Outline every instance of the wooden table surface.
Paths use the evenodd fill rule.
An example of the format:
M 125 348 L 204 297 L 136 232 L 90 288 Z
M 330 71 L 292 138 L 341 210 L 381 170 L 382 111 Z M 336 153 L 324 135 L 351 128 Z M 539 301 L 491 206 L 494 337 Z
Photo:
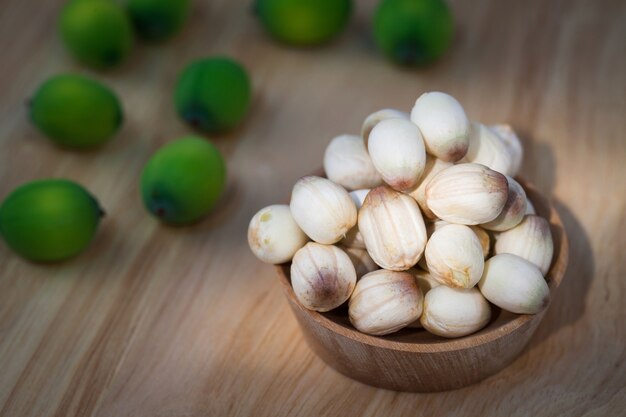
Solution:
M 452 51 L 436 65 L 418 71 L 395 68 L 376 54 L 368 34 L 373 1 L 358 2 L 350 27 L 337 41 L 318 49 L 296 50 L 275 45 L 265 37 L 250 13 L 249 1 L 196 1 L 193 16 L 182 35 L 162 46 L 138 44 L 130 60 L 120 69 L 95 75 L 112 86 L 124 100 L 126 122 L 119 136 L 99 151 L 78 153 L 55 148 L 29 124 L 24 102 L 44 78 L 62 71 L 91 72 L 74 63 L 61 46 L 55 27 L 60 1 L 13 0 L 0 4 L 0 198 L 25 181 L 55 175 L 77 180 L 95 193 L 108 213 L 92 246 L 76 259 L 57 265 L 35 265 L 25 262 L 0 244 L 0 416 L 5 417 L 45 416 L 184 417 L 234 415 L 276 416 L 289 415 L 336 416 L 350 415 L 622 416 L 626 405 L 626 277 L 626 135 L 626 3 L 622 1 L 453 1 L 458 30 Z M 428 90 L 444 90 L 461 100 L 470 118 L 488 123 L 510 121 L 527 141 L 523 175 L 554 200 L 571 240 L 570 267 L 562 287 L 528 348 L 509 368 L 477 385 L 456 391 L 433 394 L 406 394 L 371 388 L 338 374 L 313 355 L 305 343 L 281 291 L 274 269 L 257 261 L 247 248 L 246 231 L 249 219 L 261 206 L 284 201 L 296 179 L 320 166 L 324 147 L 335 134 L 359 131 L 363 117 L 384 106 L 408 110 L 419 94 Z M 174 114 L 171 97 L 176 74 L 189 59 L 224 52 L 241 60 L 251 72 L 255 95 L 249 118 L 232 133 L 213 137 L 228 161 L 230 181 L 226 196 L 209 218 L 191 228 L 173 228 L 160 225 L 144 211 L 138 195 L 138 175 L 149 155 L 164 142 L 190 131 Z

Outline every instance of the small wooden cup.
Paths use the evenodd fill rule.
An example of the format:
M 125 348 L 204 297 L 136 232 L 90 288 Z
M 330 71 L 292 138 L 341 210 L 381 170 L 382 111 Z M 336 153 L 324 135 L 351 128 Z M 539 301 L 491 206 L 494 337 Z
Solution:
M 519 355 L 530 339 L 543 317 L 547 308 L 535 315 L 517 315 L 495 308 L 490 323 L 477 333 L 457 339 L 446 339 L 433 335 L 422 329 L 405 329 L 387 336 L 372 336 L 358 332 L 349 322 L 346 304 L 328 313 L 320 313 L 305 309 L 297 300 L 290 283 L 290 264 L 276 266 L 290 306 L 298 321 L 308 345 L 322 360 L 342 374 L 366 384 L 391 390 L 415 392 L 434 392 L 460 388 L 480 381 L 506 367 Z M 568 242 L 560 217 L 554 208 L 537 191 L 522 180 L 518 180 L 526 191 L 528 197 L 533 203 L 538 214 L 549 220 L 554 244 L 553 263 L 546 277 L 553 299 L 566 270 L 568 259 Z

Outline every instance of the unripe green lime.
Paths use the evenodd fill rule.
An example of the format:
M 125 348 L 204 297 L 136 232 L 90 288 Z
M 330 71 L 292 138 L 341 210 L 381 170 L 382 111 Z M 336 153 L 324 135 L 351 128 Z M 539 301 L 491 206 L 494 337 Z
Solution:
M 110 139 L 118 130 L 123 120 L 122 109 L 118 98 L 109 88 L 97 81 L 80 75 L 62 74 L 51 78 L 44 82 L 37 90 L 30 103 L 30 117 L 34 124 L 48 137 L 59 145 L 75 148 L 88 148 L 100 145 Z
M 71 181 L 62 179 L 45 179 L 31 182 L 20 186 L 7 197 L 0 208 L 0 230 L 7 244 L 17 253 L 27 259 L 39 262 L 59 261 L 76 255 L 88 246 L 96 231 L 101 217 L 103 213 L 96 199 L 80 185 Z
M 136 30 L 139 35 L 147 40 L 156 41 L 162 41 L 172 36 L 179 31 L 188 16 L 189 6 L 189 0 L 128 0 L 126 4 L 127 9 Z
M 443 54 L 449 47 L 453 38 L 454 26 L 452 15 L 444 0 L 382 0 L 375 13 L 374 22 L 374 37 L 379 48 L 394 62 L 407 65 L 423 65 L 432 62 Z
M 267 32 L 276 40 L 289 44 L 300 46 L 307 46 L 320 44 L 329 41 L 344 29 L 349 19 L 352 7 L 351 0 L 256 0 L 256 11 L 261 22 Z
M 130 20 L 121 6 L 114 1 L 108 0 L 70 0 L 61 11 L 59 26 L 61 36 L 66 46 L 77 59 L 87 65 L 100 69 L 112 67 L 122 62 L 132 49 L 133 39 L 132 26 Z
M 141 180 L 141 190 L 143 202 L 148 210 L 164 222 L 172 224 L 187 224 L 198 220 L 205 216 L 213 207 L 224 190 L 226 177 L 226 170 L 225 163 L 220 153 L 210 142 L 205 139 L 194 136 L 187 136 L 169 143 L 158 150 L 150 159 L 143 169 Z
M 217 132 L 230 129 L 237 125 L 247 113 L 251 98 L 251 88 L 248 76 L 244 68 L 238 63 L 226 57 L 213 57 L 196 61 L 187 66 L 179 77 L 176 87 L 174 96 L 175 106 L 181 118 L 196 128 L 208 132 Z

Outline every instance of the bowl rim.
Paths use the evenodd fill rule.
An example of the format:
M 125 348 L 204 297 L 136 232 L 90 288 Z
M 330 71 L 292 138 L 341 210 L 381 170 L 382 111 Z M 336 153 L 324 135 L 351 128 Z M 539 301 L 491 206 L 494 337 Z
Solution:
M 531 184 L 518 177 L 514 178 L 521 184 L 529 199 L 534 203 L 535 207 L 546 208 L 546 213 L 537 213 L 547 219 L 551 227 L 551 232 L 554 233 L 555 227 L 559 232 L 560 250 L 553 255 L 552 265 L 546 276 L 549 277 L 548 286 L 551 294 L 550 302 L 541 312 L 531 315 L 526 314 L 518 315 L 513 319 L 498 327 L 486 332 L 479 331 L 469 335 L 458 338 L 447 339 L 443 338 L 435 343 L 424 343 L 393 341 L 359 332 L 358 330 L 345 327 L 326 317 L 317 311 L 309 310 L 302 306 L 297 299 L 290 282 L 288 270 L 290 263 L 286 263 L 275 266 L 281 282 L 291 303 L 319 325 L 332 332 L 358 343 L 362 343 L 381 349 L 419 353 L 433 353 L 455 351 L 471 348 L 490 343 L 515 331 L 534 320 L 540 320 L 551 304 L 557 290 L 561 283 L 567 268 L 569 253 L 569 243 L 561 218 L 549 199 L 545 197 Z M 554 242 L 556 236 L 552 236 Z M 537 205 L 538 200 L 542 203 Z

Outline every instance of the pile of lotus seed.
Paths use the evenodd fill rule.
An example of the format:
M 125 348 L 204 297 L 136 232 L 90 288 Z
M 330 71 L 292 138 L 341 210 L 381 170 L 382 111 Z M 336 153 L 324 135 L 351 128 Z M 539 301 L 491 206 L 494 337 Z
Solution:
M 343 135 L 333 138 L 324 154 L 324 169 L 327 177 L 307 176 L 298 180 L 293 189 L 289 205 L 271 205 L 256 213 L 249 224 L 248 240 L 253 253 L 262 261 L 274 264 L 291 262 L 290 273 L 293 290 L 299 302 L 308 309 L 325 313 L 347 302 L 350 322 L 359 331 L 373 335 L 384 335 L 406 328 L 422 327 L 435 335 L 450 338 L 464 336 L 478 331 L 489 323 L 492 313 L 491 303 L 504 310 L 520 314 L 535 314 L 547 306 L 551 294 L 544 278 L 552 262 L 553 244 L 548 221 L 537 215 L 522 186 L 514 178 L 520 168 L 523 151 L 519 138 L 509 125 L 488 126 L 469 121 L 463 108 L 453 96 L 439 92 L 427 92 L 418 98 L 410 114 L 391 109 L 380 110 L 365 118 L 360 135 Z

